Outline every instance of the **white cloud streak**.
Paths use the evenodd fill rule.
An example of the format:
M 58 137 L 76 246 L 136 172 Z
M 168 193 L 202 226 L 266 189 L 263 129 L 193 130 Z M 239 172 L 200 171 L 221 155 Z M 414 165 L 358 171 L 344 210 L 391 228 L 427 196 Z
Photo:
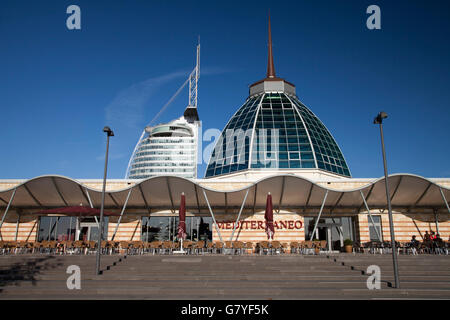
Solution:
M 158 88 L 178 78 L 187 78 L 190 72 L 189 70 L 180 70 L 160 76 L 148 79 L 144 81 L 134 84 L 129 87 L 122 90 L 118 93 L 110 104 L 105 108 L 106 118 L 106 122 L 113 127 L 123 126 L 133 131 L 139 131 L 143 123 L 147 124 L 147 122 L 142 120 L 145 114 L 145 109 L 144 107 Z M 211 76 L 234 72 L 237 70 L 231 68 L 215 67 L 207 67 L 201 70 L 201 76 Z
M 148 79 L 144 81 L 134 84 L 118 93 L 111 103 L 105 108 L 107 123 L 113 123 L 117 122 L 130 128 L 138 128 L 142 123 L 142 118 L 144 114 L 144 106 L 159 87 L 175 79 L 180 78 L 187 77 L 188 73 L 187 71 L 177 71 L 157 77 Z

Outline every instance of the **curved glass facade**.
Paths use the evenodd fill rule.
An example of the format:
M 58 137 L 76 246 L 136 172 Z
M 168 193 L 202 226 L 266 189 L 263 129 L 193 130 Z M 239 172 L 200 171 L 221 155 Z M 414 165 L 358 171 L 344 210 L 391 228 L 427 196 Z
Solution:
M 196 178 L 196 162 L 197 144 L 195 131 L 197 130 L 196 126 L 180 119 L 166 125 L 162 125 L 154 127 L 148 127 L 149 135 L 141 140 L 132 161 L 129 176 L 130 179 L 143 179 L 154 176 L 163 175 L 174 175 L 187 178 Z
M 350 178 L 350 172 L 340 149 L 329 131 L 317 117 L 293 95 L 282 92 L 265 92 L 260 94 L 249 97 L 242 107 L 235 113 L 226 126 L 217 142 L 206 171 L 206 178 L 237 172 L 249 169 L 264 170 L 269 169 L 294 170 L 309 169 L 319 169 Z

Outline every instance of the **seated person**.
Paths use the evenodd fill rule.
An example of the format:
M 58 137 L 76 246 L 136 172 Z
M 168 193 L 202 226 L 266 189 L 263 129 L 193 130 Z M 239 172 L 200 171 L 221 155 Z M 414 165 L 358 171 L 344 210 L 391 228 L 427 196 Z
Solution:
M 413 235 L 411 241 L 410 240 L 410 244 L 412 247 L 416 247 L 418 246 L 420 242 L 417 240 L 415 235 Z

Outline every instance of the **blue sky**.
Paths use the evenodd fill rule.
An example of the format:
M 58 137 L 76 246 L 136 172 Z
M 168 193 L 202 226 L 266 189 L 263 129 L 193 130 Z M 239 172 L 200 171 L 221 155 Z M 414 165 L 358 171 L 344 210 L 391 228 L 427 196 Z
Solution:
M 383 175 L 379 130 L 371 121 L 381 109 L 390 115 L 384 125 L 389 173 L 407 172 L 428 177 L 450 177 L 449 120 L 450 116 L 450 5 L 448 1 L 198 1 L 156 1 L 44 0 L 40 1 L 2 0 L 0 4 L 0 84 L 1 136 L 0 179 L 29 178 L 45 174 L 58 174 L 76 178 L 103 178 L 105 139 L 102 129 L 107 124 L 116 132 L 110 143 L 109 178 L 123 178 L 131 153 L 142 130 L 184 81 L 195 62 L 195 47 L 200 34 L 202 74 L 199 85 L 199 112 L 204 128 L 224 128 L 227 121 L 248 96 L 248 85 L 265 77 L 267 62 L 267 11 L 271 12 L 274 56 L 277 75 L 295 84 L 299 98 L 324 122 L 339 144 L 354 177 L 379 177 Z M 189 95 L 185 89 L 158 120 L 162 122 L 176 118 L 183 112 Z M 66 9 L 71 3 L 81 7 L 81 30 L 68 31 Z M 374 3 L 381 8 L 381 30 L 368 30 L 366 8 Z M 203 177 L 206 164 L 199 166 L 199 177 Z

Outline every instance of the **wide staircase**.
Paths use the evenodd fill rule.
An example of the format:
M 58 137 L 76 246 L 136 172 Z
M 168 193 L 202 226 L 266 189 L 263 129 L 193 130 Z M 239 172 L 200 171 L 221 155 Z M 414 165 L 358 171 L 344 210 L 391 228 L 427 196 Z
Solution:
M 302 256 L 298 255 L 250 256 L 209 255 L 189 256 L 161 255 L 111 256 L 102 256 L 101 265 L 102 275 L 95 275 L 95 255 L 80 256 L 36 255 L 18 255 L 0 256 L 0 299 L 190 299 L 375 299 L 416 299 L 420 298 L 443 299 L 450 299 L 450 257 L 441 255 L 399 256 L 399 265 L 401 289 L 392 288 L 393 282 L 392 259 L 390 255 L 338 254 L 334 255 Z M 366 282 L 368 278 L 366 271 L 369 265 L 378 265 L 381 270 L 381 290 L 368 290 Z M 81 290 L 69 290 L 66 283 L 70 274 L 65 272 L 70 265 L 78 265 L 81 271 Z

